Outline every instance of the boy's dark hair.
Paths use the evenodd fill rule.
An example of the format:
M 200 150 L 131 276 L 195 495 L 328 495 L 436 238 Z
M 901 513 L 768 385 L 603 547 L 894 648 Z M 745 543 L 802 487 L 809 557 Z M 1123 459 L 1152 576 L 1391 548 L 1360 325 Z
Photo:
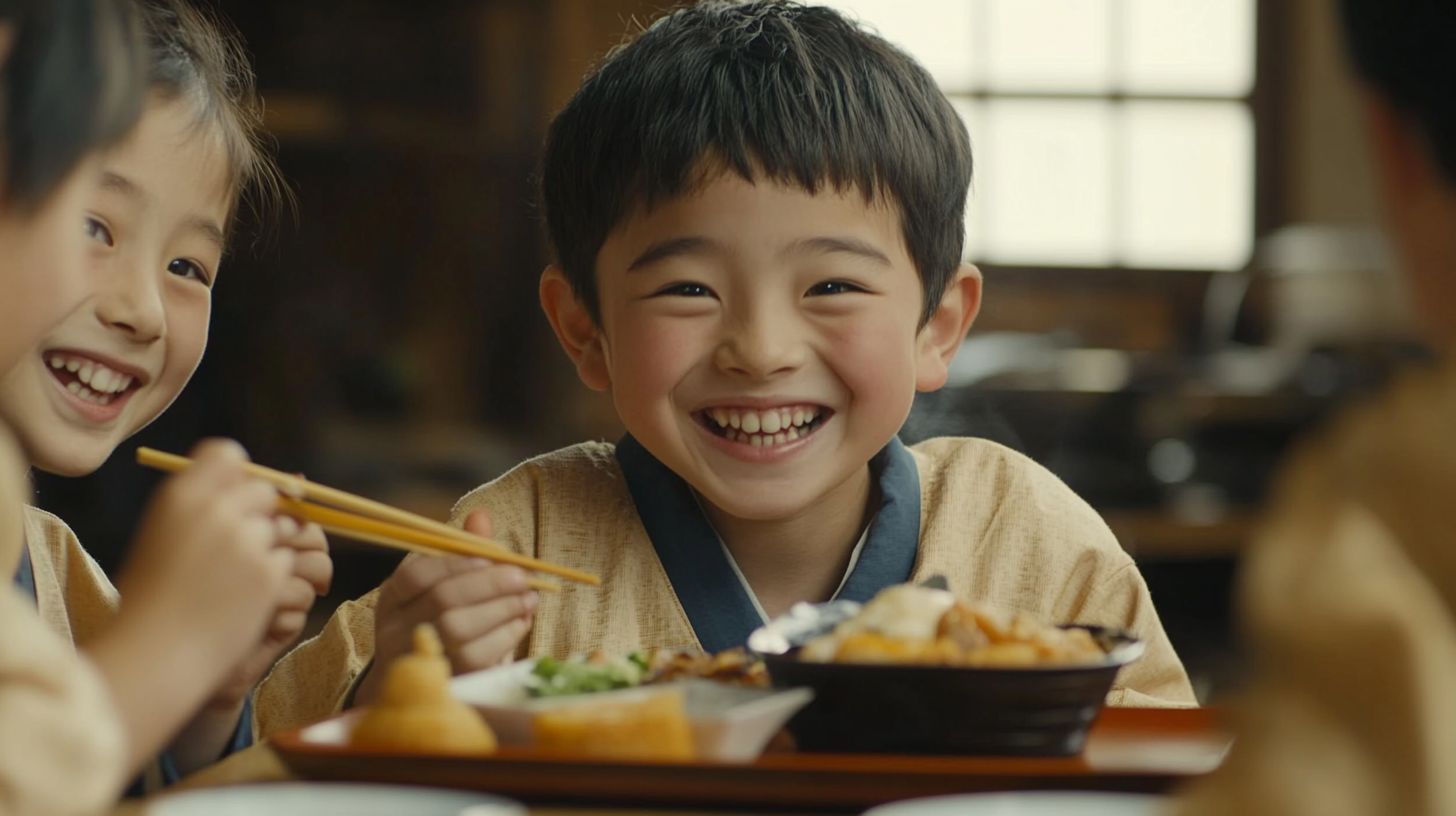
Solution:
M 139 11 L 146 48 L 147 83 L 151 91 L 169 100 L 179 100 L 193 108 L 197 128 L 210 130 L 220 138 L 228 155 L 230 203 L 227 226 L 230 233 L 239 202 L 246 198 L 256 219 L 265 229 L 293 198 L 277 166 L 264 127 L 264 111 L 248 56 L 236 31 L 221 18 L 181 0 L 134 0 Z
M 1456 3 L 1451 0 L 1343 0 L 1342 7 L 1346 42 L 1357 72 L 1422 129 L 1446 183 L 1456 187 Z
M 143 96 L 140 56 L 136 47 L 134 19 L 117 0 L 0 0 L 0 22 L 9 28 L 12 37 L 8 57 L 0 62 L 0 205 L 32 208 L 44 201 L 87 153 L 115 141 L 129 130 L 140 113 Z
M 906 243 L 925 289 L 922 322 L 932 316 L 961 258 L 964 238 L 964 209 L 973 170 L 966 128 L 931 76 L 906 54 L 830 9 L 777 0 L 741 3 L 713 0 L 666 15 L 607 56 L 550 124 L 541 171 L 542 194 L 550 240 L 573 291 L 595 319 L 600 320 L 594 262 L 608 235 L 632 210 L 687 193 L 726 170 L 752 181 L 766 179 L 815 193 L 827 185 L 839 190 L 853 189 L 897 207 Z

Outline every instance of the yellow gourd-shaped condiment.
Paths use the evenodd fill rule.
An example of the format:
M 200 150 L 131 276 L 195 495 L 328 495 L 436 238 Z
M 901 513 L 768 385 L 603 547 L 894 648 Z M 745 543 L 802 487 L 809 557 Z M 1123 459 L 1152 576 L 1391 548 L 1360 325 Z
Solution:
M 449 690 L 450 664 L 444 654 L 438 634 L 430 624 L 422 624 L 414 630 L 414 652 L 400 657 L 390 664 L 381 696 L 356 726 L 351 738 L 351 745 L 366 749 L 438 754 L 476 754 L 493 752 L 497 746 L 496 737 L 477 711 L 452 697 Z

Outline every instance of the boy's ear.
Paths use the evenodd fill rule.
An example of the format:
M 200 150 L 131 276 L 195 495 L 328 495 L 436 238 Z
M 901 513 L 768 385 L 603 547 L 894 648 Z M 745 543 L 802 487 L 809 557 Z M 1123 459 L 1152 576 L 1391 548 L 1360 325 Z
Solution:
M 978 313 L 981 302 L 982 279 L 978 267 L 964 262 L 958 268 L 933 316 L 920 331 L 917 341 L 916 386 L 918 391 L 935 391 L 947 382 L 949 365 Z
M 610 370 L 600 329 L 585 306 L 579 300 L 560 267 L 553 264 L 542 273 L 539 288 L 540 303 L 564 350 L 572 360 L 583 383 L 593 390 L 608 391 L 611 385 Z

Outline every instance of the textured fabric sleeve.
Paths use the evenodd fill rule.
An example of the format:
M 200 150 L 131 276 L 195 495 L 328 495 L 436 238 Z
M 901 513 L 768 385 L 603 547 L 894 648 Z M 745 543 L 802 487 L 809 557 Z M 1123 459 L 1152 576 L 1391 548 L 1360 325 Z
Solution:
M 296 647 L 276 663 L 255 693 L 255 732 L 260 739 L 319 721 L 340 712 L 364 669 L 374 655 L 374 607 L 378 593 L 377 589 L 359 599 L 341 604 L 318 635 Z
M 24 511 L 27 540 L 33 559 L 37 562 L 38 601 L 41 614 L 56 631 L 65 631 L 75 643 L 84 644 L 97 633 L 109 625 L 119 608 L 119 593 L 99 565 L 84 548 L 72 529 L 60 518 L 38 508 L 27 506 Z
M 473 511 L 484 510 L 489 514 L 492 524 L 493 538 L 507 545 L 516 552 L 534 557 L 541 497 L 542 466 L 540 462 L 553 455 L 526 462 L 495 480 L 472 491 L 460 499 L 451 511 L 450 525 L 462 528 L 466 519 Z
M 1161 624 L 1144 581 L 1135 566 L 1130 563 L 1100 581 L 1090 595 L 1082 612 L 1073 616 L 1073 620 L 1092 622 L 1113 621 L 1139 635 L 1146 647 L 1142 657 L 1122 669 L 1107 700 L 1108 705 L 1134 707 L 1185 707 L 1197 705 L 1188 676 Z
M 23 472 L 13 438 L 0 426 L 0 559 L 4 580 L 0 584 L 0 812 L 9 816 L 40 814 L 63 816 L 104 812 L 115 800 L 124 785 L 124 737 L 122 721 L 98 673 L 66 640 L 52 632 L 37 614 L 29 598 L 21 596 L 11 584 L 21 547 Z
M 1456 564 L 1452 538 L 1456 512 L 1456 369 L 1406 378 L 1377 401 L 1348 410 L 1326 432 L 1302 444 L 1281 475 L 1269 512 L 1246 553 L 1236 597 L 1255 676 L 1238 710 L 1236 740 L 1223 767 L 1194 786 L 1180 812 L 1188 816 L 1236 813 L 1254 816 L 1337 816 L 1456 813 L 1456 728 Z
M 0 814 L 82 814 L 104 812 L 119 794 L 123 783 L 123 731 L 119 716 L 97 672 L 65 642 L 53 634 L 10 586 L 0 587 Z

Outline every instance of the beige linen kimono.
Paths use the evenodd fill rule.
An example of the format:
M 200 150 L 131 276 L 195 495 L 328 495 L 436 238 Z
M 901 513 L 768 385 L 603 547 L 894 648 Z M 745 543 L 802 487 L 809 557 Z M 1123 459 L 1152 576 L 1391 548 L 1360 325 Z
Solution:
M 0 587 L 0 816 L 99 813 L 108 809 L 123 789 L 124 758 L 124 726 L 97 671 L 39 617 L 30 600 L 14 588 L 13 580 L 21 555 L 23 472 L 12 439 L 0 428 L 0 575 L 4 585 Z
M 1123 671 L 1108 699 L 1112 705 L 1177 706 L 1196 704 L 1188 679 L 1163 630 L 1139 571 L 1097 514 L 1050 472 L 1023 456 L 986 440 L 945 438 L 910 447 L 920 480 L 920 540 L 912 581 L 942 573 L 959 596 L 1058 622 L 1077 622 L 1130 628 L 1149 643 L 1146 656 Z M 584 443 L 533 459 L 461 499 L 452 515 L 457 526 L 473 509 L 489 510 L 497 538 L 528 555 L 601 575 L 601 588 L 567 584 L 560 595 L 542 594 L 533 629 L 518 654 L 564 656 L 597 648 L 619 653 L 641 648 L 697 646 L 699 642 L 638 514 L 612 444 Z M 353 683 L 372 655 L 375 592 L 341 607 L 321 634 L 284 658 L 260 687 L 257 698 L 257 722 L 264 736 L 324 718 L 341 709 Z
M 53 631 L 74 643 L 83 643 L 109 623 L 116 615 L 119 604 L 118 592 L 95 560 L 87 553 L 70 527 L 54 515 L 33 506 L 26 506 L 24 510 L 25 536 L 33 567 L 38 610 L 42 618 Z
M 1239 733 L 1224 767 L 1192 789 L 1179 811 L 1186 816 L 1229 814 L 1297 816 L 1418 816 L 1456 813 L 1456 565 L 1456 366 L 1408 375 L 1378 399 L 1352 409 L 1296 452 L 1282 477 L 1270 515 L 1249 552 L 1240 596 L 1241 612 L 1256 665 L 1256 678 L 1238 718 Z

